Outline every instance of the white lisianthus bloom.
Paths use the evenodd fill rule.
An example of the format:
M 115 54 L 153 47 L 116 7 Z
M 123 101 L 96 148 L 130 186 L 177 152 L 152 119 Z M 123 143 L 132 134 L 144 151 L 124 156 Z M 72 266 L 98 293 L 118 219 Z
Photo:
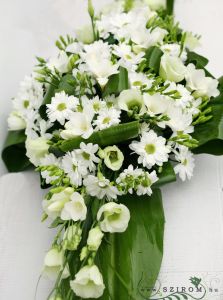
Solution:
M 122 204 L 118 204 L 114 202 L 110 202 L 102 206 L 99 210 L 97 216 L 97 220 L 100 221 L 100 227 L 103 232 L 107 232 L 114 233 L 118 232 L 119 233 L 125 232 L 128 226 L 128 224 L 130 220 L 130 212 L 128 208 L 126 206 Z
M 117 199 L 117 197 L 119 194 L 119 192 L 117 188 L 111 184 L 111 182 L 103 176 L 101 174 L 100 178 L 97 177 L 92 175 L 88 175 L 84 180 L 83 183 L 86 188 L 87 193 L 92 196 L 98 197 L 100 199 L 104 199 L 102 198 L 106 197 L 109 199 Z
M 104 87 L 108 81 L 108 78 L 112 75 L 118 73 L 118 64 L 113 64 L 111 60 L 111 51 L 109 45 L 101 40 L 97 41 L 90 45 L 85 45 L 84 50 L 86 51 L 81 54 L 82 58 L 89 70 L 96 78 L 96 79 L 101 86 Z
M 90 44 L 94 42 L 94 35 L 92 25 L 87 25 L 83 26 L 83 27 L 76 30 L 76 34 L 78 41 L 82 42 L 84 44 Z
M 50 58 L 49 62 L 47 63 L 47 67 L 52 71 L 54 72 L 55 69 L 59 71 L 61 74 L 66 73 L 69 71 L 68 65 L 69 63 L 69 57 L 66 53 L 65 51 L 60 51 L 59 55 L 55 57 Z
M 180 162 L 180 163 L 175 166 L 174 169 L 175 173 L 179 175 L 182 181 L 184 181 L 187 179 L 191 179 L 193 175 L 193 171 L 195 166 L 193 154 L 192 153 L 187 147 L 183 146 L 179 146 L 179 153 L 177 150 L 175 156 L 176 160 Z
M 157 93 L 153 95 L 147 94 L 149 93 L 145 93 L 143 94 L 144 102 L 148 111 L 149 115 L 153 116 L 159 114 L 165 114 L 165 113 L 167 110 L 169 103 L 168 99 L 163 95 L 162 95 L 159 93 Z
M 12 112 L 11 112 L 9 116 L 7 122 L 8 120 L 8 129 L 9 131 L 13 131 L 22 130 L 26 128 L 26 123 L 25 121 L 19 113 L 20 112 L 14 111 Z
M 47 277 L 52 280 L 56 280 L 57 277 L 62 270 L 63 269 L 64 259 L 64 253 L 63 251 L 59 251 L 59 249 L 55 247 L 56 248 L 52 248 L 46 255 L 44 261 L 44 265 L 43 274 Z M 70 274 L 68 265 L 66 265 L 64 269 L 62 274 L 61 279 L 64 279 L 70 276 Z
M 106 166 L 110 169 L 114 171 L 118 171 L 122 166 L 124 160 L 124 156 L 120 149 L 116 146 L 111 146 L 107 147 L 103 150 L 100 151 L 100 157 L 104 159 L 104 162 Z
M 72 184 L 76 186 L 81 186 L 82 184 L 82 180 L 83 176 L 87 175 L 88 172 L 86 166 L 81 163 L 81 161 L 79 161 L 78 157 L 75 151 L 71 151 L 73 152 L 69 152 L 63 157 L 62 162 L 62 168 L 67 175 L 71 181 Z
M 79 193 L 76 192 L 70 196 L 70 201 L 65 203 L 64 207 L 61 213 L 61 219 L 64 220 L 72 220 L 76 222 L 77 221 L 83 221 L 86 219 L 87 211 L 87 207 L 86 207 L 84 199 Z
M 81 269 L 75 276 L 74 280 L 70 281 L 70 284 L 71 288 L 76 295 L 84 299 L 91 298 L 100 298 L 103 294 L 105 287 L 104 285 L 102 276 L 97 266 L 93 265 L 94 266 L 86 266 Z
M 65 125 L 65 120 L 69 120 L 73 112 L 77 107 L 78 103 L 79 105 L 79 100 L 75 97 L 73 96 L 69 96 L 63 91 L 59 93 L 56 93 L 54 97 L 52 99 L 50 104 L 47 104 L 47 114 L 51 123 L 52 122 L 58 121 L 61 125 Z
M 39 138 L 33 139 L 27 138 L 26 143 L 26 155 L 35 166 L 39 166 L 40 164 L 41 159 L 47 154 L 48 154 L 49 144 L 48 145 L 48 140 L 42 137 L 37 137 Z
M 155 165 L 162 166 L 164 162 L 167 162 L 169 157 L 170 149 L 166 144 L 166 139 L 162 137 L 157 135 L 153 130 L 148 131 L 150 132 L 143 133 L 140 142 L 134 141 L 130 144 L 129 148 L 135 152 L 135 153 L 139 155 L 138 162 L 139 164 L 143 164 L 144 167 L 150 168 Z
M 100 246 L 104 235 L 100 229 L 100 227 L 98 226 L 94 228 L 92 228 L 89 232 L 89 233 L 87 241 L 88 249 L 91 251 L 96 251 L 98 250 Z
M 92 124 L 91 124 L 94 114 L 95 113 L 91 110 L 86 108 L 82 111 L 84 112 L 75 112 L 70 116 L 70 120 L 65 124 L 65 130 L 61 131 L 60 136 L 64 139 L 71 139 L 76 137 L 81 136 L 86 139 L 90 137 L 90 136 L 93 132 Z
M 186 72 L 186 68 L 183 63 L 179 57 L 170 56 L 169 54 L 164 54 L 161 59 L 160 70 L 160 76 L 165 80 L 167 80 L 176 82 L 180 82 L 185 78 Z
M 96 119 L 93 123 L 93 125 L 95 125 L 97 130 L 102 130 L 110 127 L 114 125 L 116 125 L 120 123 L 120 118 L 121 112 L 119 109 L 111 108 L 104 108 L 99 111 Z
M 98 145 L 95 145 L 91 143 L 87 144 L 86 144 L 82 142 L 80 145 L 80 149 L 76 150 L 76 154 L 78 159 L 84 167 L 85 167 L 91 171 L 95 171 L 96 167 L 95 164 L 99 163 L 100 161 L 100 159 L 95 155 L 97 152 L 99 148 Z
M 218 84 L 219 84 L 218 80 L 214 79 L 210 77 L 206 77 L 205 72 L 203 69 L 196 69 L 195 65 L 190 63 L 187 67 L 187 69 L 186 76 L 185 76 L 187 83 L 186 85 L 189 90 L 194 92 L 195 97 L 199 98 L 200 97 L 206 96 L 210 98 L 211 97 L 216 97 L 221 93 L 218 89 Z
M 166 7 L 166 0 L 144 0 L 146 4 L 148 4 L 151 9 L 154 10 L 165 9 Z
M 145 195 L 152 195 L 153 192 L 151 187 L 152 187 L 153 184 L 158 181 L 158 177 L 157 176 L 156 171 L 154 171 L 150 173 L 146 172 L 144 172 L 144 173 L 141 180 L 140 178 L 140 182 L 137 186 L 137 194 L 138 196 Z
M 185 50 L 181 51 L 181 46 L 178 44 L 165 44 L 160 47 L 160 48 L 163 52 L 168 54 L 173 57 L 180 57 L 183 62 L 185 62 L 187 58 L 187 54 Z
M 60 216 L 65 204 L 66 203 L 70 201 L 70 198 L 74 191 L 73 188 L 68 187 L 61 191 L 53 194 L 50 200 L 43 200 L 43 202 L 42 204 L 44 212 L 53 220 Z
M 138 113 L 142 112 L 144 110 L 144 106 L 143 97 L 140 91 L 135 89 L 131 89 L 129 90 L 125 90 L 120 93 L 118 100 L 118 105 L 120 109 L 125 111 L 130 112 L 134 111 Z

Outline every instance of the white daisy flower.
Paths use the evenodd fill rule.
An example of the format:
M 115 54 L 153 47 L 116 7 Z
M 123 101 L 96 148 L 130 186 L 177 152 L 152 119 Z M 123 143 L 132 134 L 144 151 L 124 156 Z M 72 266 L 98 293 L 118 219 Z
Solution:
M 184 181 L 187 179 L 191 179 L 193 175 L 193 171 L 195 166 L 193 154 L 192 153 L 187 147 L 183 146 L 179 146 L 179 152 L 177 151 L 175 152 L 175 156 L 176 160 L 180 162 L 180 163 L 175 166 L 174 169 L 175 173 L 178 174 L 182 181 Z
M 108 128 L 114 125 L 116 125 L 120 123 L 120 118 L 121 112 L 119 109 L 111 108 L 105 108 L 101 110 L 98 113 L 97 119 L 93 122 L 93 125 L 96 126 L 96 129 L 101 130 Z
M 150 196 L 153 193 L 152 188 L 151 188 L 154 183 L 158 181 L 158 177 L 157 176 L 156 171 L 154 171 L 150 173 L 146 172 L 144 172 L 143 177 L 140 181 L 140 182 L 137 186 L 137 194 L 138 196 L 145 195 L 147 195 L 146 194 Z
M 61 125 L 65 125 L 65 120 L 69 120 L 74 110 L 76 109 L 79 102 L 77 98 L 73 96 L 69 96 L 63 91 L 59 93 L 58 93 L 52 98 L 51 103 L 52 104 L 47 104 L 47 114 L 49 118 L 49 119 L 52 123 L 56 121 L 58 121 Z
M 145 86 L 145 88 L 150 89 L 152 86 L 153 80 L 148 78 L 144 73 L 138 72 L 129 72 L 129 78 L 131 86 L 131 88 L 142 88 L 140 87 Z
M 99 163 L 100 161 L 100 159 L 95 155 L 98 151 L 99 147 L 96 143 L 95 145 L 91 143 L 87 144 L 86 144 L 82 142 L 80 145 L 80 149 L 76 150 L 77 157 L 81 164 L 92 172 L 93 170 L 94 172 L 96 168 L 95 164 Z
M 117 199 L 117 196 L 120 195 L 120 194 L 117 188 L 111 184 L 111 182 L 103 176 L 102 176 L 99 178 L 95 176 L 91 175 L 89 175 L 84 179 L 83 183 L 85 186 L 88 194 L 94 197 L 96 197 L 100 199 L 102 199 L 105 197 L 106 197 L 110 200 L 111 199 Z
M 87 171 L 86 167 L 80 163 L 76 154 L 74 150 L 73 152 L 69 152 L 63 157 L 62 162 L 62 168 L 67 175 L 70 179 L 72 184 L 76 186 L 81 186 L 82 184 L 83 175 L 84 176 L 86 176 L 88 172 Z
M 137 185 L 136 180 L 143 174 L 143 170 L 140 168 L 138 168 L 134 169 L 133 165 L 129 165 L 128 168 L 123 171 L 116 180 L 116 182 L 123 192 L 124 194 L 127 193 L 133 194 L 133 191 L 136 190 Z
M 167 162 L 170 151 L 170 149 L 166 144 L 166 139 L 162 137 L 157 135 L 152 129 L 148 132 L 143 134 L 141 138 L 140 142 L 134 141 L 130 144 L 129 148 L 135 152 L 135 153 L 139 155 L 138 162 L 139 164 L 143 164 L 144 167 L 150 168 L 155 165 L 162 166 L 164 162 Z

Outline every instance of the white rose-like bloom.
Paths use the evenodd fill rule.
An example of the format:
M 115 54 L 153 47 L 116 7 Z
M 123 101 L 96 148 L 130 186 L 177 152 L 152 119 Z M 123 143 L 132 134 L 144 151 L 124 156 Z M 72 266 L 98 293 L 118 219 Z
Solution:
M 76 192 L 72 194 L 70 198 L 70 201 L 65 203 L 64 207 L 61 213 L 61 219 L 64 220 L 72 220 L 76 222 L 77 221 L 83 221 L 86 219 L 87 211 L 87 207 L 86 207 L 84 199 L 79 193 Z
M 135 89 L 128 89 L 130 90 L 125 90 L 120 93 L 118 100 L 118 105 L 120 109 L 128 112 L 131 111 L 136 110 L 134 109 L 138 110 L 138 112 L 142 111 L 144 108 L 143 97 L 140 91 Z
M 165 80 L 167 80 L 175 82 L 180 82 L 185 78 L 186 72 L 186 68 L 183 63 L 181 59 L 179 57 L 175 57 L 165 53 L 162 57 L 161 59 L 160 70 L 160 76 Z
M 78 41 L 82 42 L 84 44 L 90 44 L 94 42 L 94 35 L 92 25 L 86 25 L 76 30 L 76 34 Z
M 33 139 L 27 138 L 26 143 L 26 155 L 35 166 L 39 166 L 40 164 L 41 159 L 47 154 L 48 154 L 48 150 L 50 146 L 48 143 L 48 140 L 42 137 L 37 137 L 39 138 Z
M 70 198 L 74 191 L 73 188 L 67 187 L 69 188 L 66 188 L 60 192 L 56 193 L 54 193 L 50 200 L 43 200 L 43 208 L 45 212 L 51 219 L 55 219 L 60 216 L 66 202 L 67 203 L 70 199 Z
M 166 7 L 166 0 L 144 0 L 147 5 L 149 5 L 149 7 L 153 10 L 165 9 Z
M 187 66 L 187 70 L 185 78 L 186 78 L 187 84 L 186 83 L 187 88 L 191 91 L 195 91 L 194 94 L 197 98 L 205 96 L 212 97 L 217 97 L 220 93 L 217 87 L 218 87 L 219 81 L 210 77 L 206 77 L 205 72 L 204 70 L 200 69 L 196 69 L 196 68 L 194 64 L 190 64 Z
M 43 274 L 47 277 L 52 280 L 56 280 L 57 277 L 63 268 L 64 258 L 64 252 L 56 248 L 52 248 L 46 255 L 44 261 L 44 265 Z M 63 279 L 68 278 L 70 274 L 69 269 L 67 264 L 64 269 L 61 278 Z
M 118 204 L 114 202 L 109 202 L 101 207 L 98 212 L 97 216 L 97 220 L 100 221 L 100 227 L 103 232 L 107 232 L 114 233 L 118 232 L 119 233 L 125 232 L 128 226 L 128 224 L 130 220 L 130 212 L 128 208 L 124 205 L 122 204 Z
M 12 112 L 11 112 L 9 116 L 7 122 L 8 120 L 8 127 L 9 131 L 13 131 L 22 130 L 26 128 L 26 124 L 25 120 L 21 117 L 19 113 L 15 111 L 14 111 Z
M 73 290 L 76 295 L 84 299 L 91 298 L 100 298 L 103 294 L 105 287 L 102 276 L 97 266 L 93 265 L 94 266 L 86 266 L 81 269 L 75 276 L 75 279 L 72 281 L 70 281 L 70 285 L 72 290 Z
M 91 229 L 89 233 L 87 241 L 88 249 L 91 251 L 97 251 L 101 245 L 102 239 L 104 235 L 98 226 L 96 227 Z

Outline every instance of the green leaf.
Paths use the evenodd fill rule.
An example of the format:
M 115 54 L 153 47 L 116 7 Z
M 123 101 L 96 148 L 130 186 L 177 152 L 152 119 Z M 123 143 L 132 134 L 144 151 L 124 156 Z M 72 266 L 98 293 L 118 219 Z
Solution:
M 50 85 L 44 97 L 43 102 L 40 108 L 39 107 L 39 112 L 41 117 L 46 120 L 47 118 L 46 109 L 46 105 L 51 103 L 52 96 L 53 98 L 55 94 L 55 92 L 57 88 L 55 85 Z
M 104 300 L 124 299 L 127 300 L 140 300 L 149 299 L 152 290 L 159 274 L 163 253 L 163 246 L 164 226 L 165 222 L 161 194 L 160 190 L 155 190 L 151 197 L 145 196 L 141 197 L 135 196 L 127 196 L 120 198 L 120 202 L 127 206 L 130 209 L 131 217 L 128 228 L 125 233 L 113 234 L 109 235 L 100 248 L 97 258 L 97 263 L 103 275 L 106 288 L 104 295 L 99 299 Z
M 161 57 L 162 57 L 163 53 L 158 47 L 154 46 L 152 47 L 151 47 L 147 50 L 145 55 L 147 67 L 155 71 L 157 75 L 159 73 Z
M 124 90 L 128 89 L 129 87 L 128 72 L 125 68 L 121 67 L 120 66 L 119 73 L 117 74 L 115 74 L 110 77 L 108 82 L 104 89 L 103 93 L 103 97 L 105 97 L 112 94 L 118 95 L 119 94 Z
M 209 61 L 206 57 L 200 55 L 194 52 L 188 51 L 187 58 L 187 64 L 190 63 L 196 64 L 195 65 L 198 69 L 202 69 L 205 68 Z
M 163 164 L 162 170 L 160 174 L 158 173 L 159 180 L 152 186 L 156 188 L 159 187 L 160 187 L 168 183 L 175 182 L 176 180 L 176 175 L 173 168 L 172 164 L 169 162 Z
M 70 140 L 63 141 L 61 144 L 50 147 L 49 151 L 57 156 L 62 156 L 66 152 L 79 148 L 81 142 L 97 144 L 102 147 L 118 144 L 131 139 L 136 138 L 139 134 L 140 129 L 140 125 L 138 121 L 116 125 L 106 129 L 96 132 L 93 133 L 88 139 L 84 139 L 80 137 L 75 138 Z
M 65 75 L 63 78 L 62 78 L 57 90 L 55 91 L 58 92 L 63 91 L 67 94 L 70 95 L 74 95 L 74 88 L 75 78 L 70 74 Z
M 2 158 L 9 172 L 19 172 L 24 170 L 31 166 L 31 164 L 27 156 L 26 155 L 26 151 L 25 146 L 26 136 L 24 131 L 9 131 L 3 149 L 2 154 Z
M 205 153 L 215 155 L 222 155 L 223 153 L 223 94 L 221 94 L 221 95 L 213 100 L 210 101 L 210 103 L 209 107 L 211 107 L 212 111 L 213 118 L 211 119 L 207 122 L 203 124 L 201 124 L 195 127 L 195 131 L 193 134 L 193 138 L 197 139 L 199 143 L 199 146 L 192 151 L 196 154 L 198 154 Z
M 167 13 L 168 15 L 172 15 L 174 11 L 174 4 L 175 0 L 167 0 Z

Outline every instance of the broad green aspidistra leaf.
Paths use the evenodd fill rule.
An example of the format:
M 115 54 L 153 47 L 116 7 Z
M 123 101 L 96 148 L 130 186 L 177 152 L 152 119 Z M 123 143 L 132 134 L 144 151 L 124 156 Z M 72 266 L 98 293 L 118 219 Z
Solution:
M 103 93 L 103 97 L 105 97 L 112 94 L 119 95 L 123 90 L 127 90 L 129 87 L 128 72 L 124 67 L 120 67 L 119 69 L 119 73 L 117 74 L 115 74 L 110 77 L 108 82 L 104 89 Z
M 161 51 L 159 47 L 154 46 L 152 47 L 151 47 L 147 50 L 145 55 L 146 63 L 146 64 L 148 68 L 153 70 L 154 72 L 158 74 L 159 73 L 160 65 L 161 58 L 163 54 L 162 49 Z

